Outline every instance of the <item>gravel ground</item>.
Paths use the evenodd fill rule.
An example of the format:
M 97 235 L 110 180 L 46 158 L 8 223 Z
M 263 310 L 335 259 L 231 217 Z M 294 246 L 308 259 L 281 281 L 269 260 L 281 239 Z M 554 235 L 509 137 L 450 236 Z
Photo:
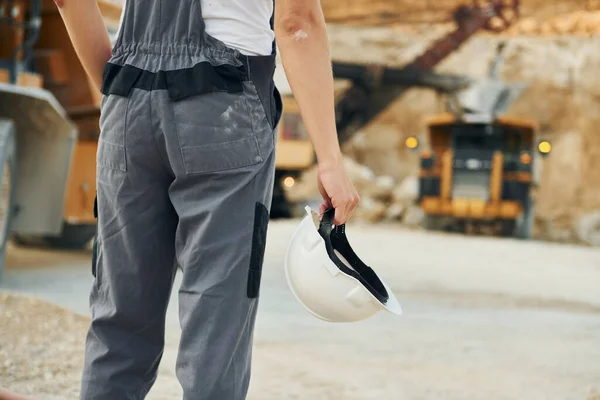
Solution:
M 88 318 L 74 313 L 69 310 L 35 298 L 0 293 L 0 365 L 0 382 L 2 386 L 18 389 L 24 393 L 37 395 L 46 399 L 77 398 L 78 374 L 82 364 L 82 342 L 88 323 Z
M 358 253 L 379 272 L 399 297 L 405 313 L 401 318 L 382 313 L 366 321 L 349 325 L 326 324 L 309 315 L 295 302 L 286 285 L 281 263 L 286 242 L 296 222 L 272 222 L 269 234 L 261 302 L 256 331 L 254 369 L 248 400 L 315 399 L 456 399 L 599 400 L 600 380 L 600 251 L 588 248 L 532 242 L 428 233 L 387 226 L 349 225 L 348 234 Z M 87 300 L 90 285 L 89 252 L 71 253 L 35 251 L 11 248 L 0 292 L 0 385 L 47 400 L 77 398 L 83 341 L 88 322 Z M 160 400 L 182 398 L 174 371 L 178 338 L 177 298 L 175 290 L 167 319 L 166 347 L 157 382 L 147 399 Z

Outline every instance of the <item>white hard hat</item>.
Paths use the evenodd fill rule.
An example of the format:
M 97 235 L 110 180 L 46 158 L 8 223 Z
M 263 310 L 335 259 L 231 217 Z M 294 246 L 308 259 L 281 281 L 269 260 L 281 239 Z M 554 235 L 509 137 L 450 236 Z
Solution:
M 344 225 L 333 226 L 335 210 L 331 209 L 324 213 L 320 222 L 318 213 L 313 212 L 308 205 L 305 209 L 307 214 L 295 231 L 287 247 L 285 258 L 285 271 L 288 285 L 299 303 L 316 317 L 329 322 L 353 322 L 363 320 L 370 317 L 382 309 L 397 315 L 402 313 L 400 305 L 390 289 L 371 268 L 364 264 L 352 249 L 346 237 Z

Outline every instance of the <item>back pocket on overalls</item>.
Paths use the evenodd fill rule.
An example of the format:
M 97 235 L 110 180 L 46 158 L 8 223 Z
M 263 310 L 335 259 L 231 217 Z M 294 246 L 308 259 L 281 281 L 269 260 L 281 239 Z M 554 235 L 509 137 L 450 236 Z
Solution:
M 183 160 L 184 169 L 187 174 L 198 174 L 216 172 L 245 167 L 263 162 L 263 158 L 257 137 L 254 131 L 252 117 L 248 107 L 247 98 L 247 93 L 210 92 L 173 102 L 174 121 Z

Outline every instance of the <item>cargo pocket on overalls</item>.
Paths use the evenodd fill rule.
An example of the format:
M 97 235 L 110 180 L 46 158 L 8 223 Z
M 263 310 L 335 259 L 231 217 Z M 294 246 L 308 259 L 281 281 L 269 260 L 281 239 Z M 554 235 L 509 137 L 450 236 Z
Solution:
M 121 190 L 127 177 L 126 137 L 129 124 L 129 116 L 130 98 L 112 94 L 106 97 L 100 120 L 101 129 L 96 156 L 96 190 L 103 218 L 98 219 L 97 227 L 99 247 L 105 238 L 109 237 L 123 228 L 123 222 L 118 216 L 119 210 L 115 207 L 121 198 Z
M 245 98 L 246 93 L 210 92 L 172 102 L 174 122 L 179 142 L 185 173 L 190 174 L 201 174 L 241 168 L 264 162 Z
M 263 263 L 266 245 L 267 228 L 269 220 L 269 211 L 262 203 L 258 202 L 255 205 L 254 224 L 253 231 L 250 261 L 247 284 L 247 297 L 252 299 L 258 297 L 260 287 Z
M 96 156 L 97 180 L 101 187 L 96 190 L 103 190 L 102 196 L 107 197 L 114 197 L 118 188 L 124 179 L 127 171 L 126 153 L 125 146 L 127 125 L 128 127 L 129 98 L 113 94 L 106 96 L 101 110 L 100 125 L 100 134 Z

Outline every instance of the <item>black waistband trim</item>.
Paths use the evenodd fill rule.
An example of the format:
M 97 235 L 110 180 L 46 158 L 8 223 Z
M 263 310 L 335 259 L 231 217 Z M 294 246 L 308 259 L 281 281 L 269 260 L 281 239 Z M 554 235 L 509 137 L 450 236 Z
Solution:
M 171 100 L 176 101 L 191 96 L 214 91 L 239 92 L 243 90 L 241 82 L 248 80 L 248 67 L 245 63 L 239 67 L 231 65 L 222 65 L 214 66 L 208 62 L 201 62 L 189 68 L 167 71 L 150 72 L 130 65 L 121 65 L 110 63 L 105 64 L 101 92 L 105 95 L 113 94 L 121 96 L 128 96 L 133 88 L 148 90 L 168 90 Z
M 101 91 L 104 95 L 113 94 L 128 97 L 133 88 L 145 90 L 168 90 L 171 100 L 176 101 L 192 96 L 210 92 L 221 91 L 232 93 L 238 93 L 243 91 L 242 82 L 250 80 L 257 86 L 261 99 L 266 99 L 273 90 L 273 75 L 275 70 L 276 56 L 275 53 L 265 56 L 240 56 L 241 65 L 237 66 L 225 64 L 215 66 L 208 62 L 201 62 L 189 68 L 176 70 L 152 72 L 129 65 L 120 65 L 108 62 L 105 66 Z

